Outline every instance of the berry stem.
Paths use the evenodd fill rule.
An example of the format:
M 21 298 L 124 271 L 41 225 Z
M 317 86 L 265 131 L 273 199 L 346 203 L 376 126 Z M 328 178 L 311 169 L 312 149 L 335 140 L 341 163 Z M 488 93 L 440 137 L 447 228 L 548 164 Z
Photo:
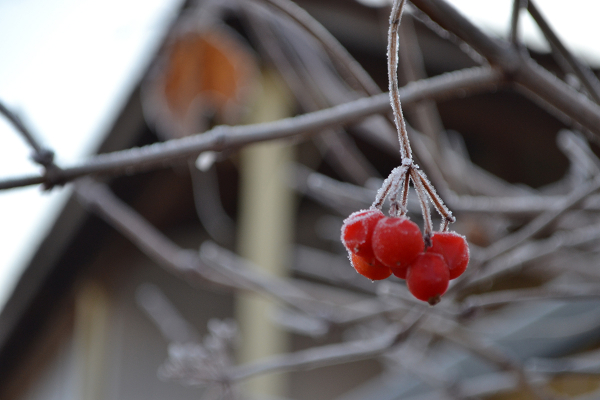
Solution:
M 390 199 L 391 206 L 390 207 L 390 216 L 395 217 L 406 214 L 406 208 L 402 202 L 403 198 L 399 202 L 398 197 L 400 193 L 400 186 L 404 187 L 404 185 L 408 180 L 408 171 L 409 167 L 403 165 L 395 170 L 395 178 L 393 181 L 390 191 L 391 194 Z
M 419 171 L 415 168 L 410 168 L 410 177 L 413 182 L 414 187 L 421 206 L 423 216 L 424 224 L 424 232 L 425 246 L 430 248 L 431 244 L 431 238 L 433 231 L 431 216 L 429 208 L 427 201 L 427 195 L 420 177 Z
M 373 207 L 381 209 L 386 197 L 391 194 L 391 199 L 390 216 L 401 216 L 406 214 L 409 186 L 411 179 L 417 193 L 422 211 L 424 223 L 424 238 L 426 247 L 430 247 L 433 231 L 431 215 L 427 200 L 428 198 L 442 218 L 442 224 L 440 230 L 444 231 L 448 229 L 448 224 L 456 220 L 425 175 L 413 161 L 411 147 L 401 107 L 399 92 L 397 70 L 398 66 L 399 26 L 406 0 L 394 0 L 390 16 L 390 22 L 388 34 L 388 71 L 390 100 L 394 115 L 394 119 L 398 132 L 402 165 L 391 172 L 376 197 Z M 401 186 L 400 195 L 398 192 Z
M 402 14 L 406 0 L 395 0 L 393 4 L 390 19 L 390 23 L 388 35 L 388 72 L 390 100 L 394 115 L 395 123 L 398 131 L 401 155 L 404 158 L 412 160 L 412 152 L 405 123 L 402 112 L 399 93 L 397 72 L 398 62 L 398 31 Z
M 408 167 L 404 165 L 395 168 L 392 171 L 384 181 L 381 187 L 376 196 L 375 200 L 370 208 L 376 208 L 381 210 L 386 198 L 391 192 L 393 197 L 395 192 L 396 193 L 399 189 L 400 184 L 407 174 Z
M 407 211 L 408 196 L 409 190 L 409 186 L 410 180 L 407 173 L 406 179 L 405 179 L 403 183 L 404 183 L 402 190 L 401 205 L 401 215 L 406 215 Z
M 447 218 L 443 217 L 442 217 L 440 225 L 440 230 L 441 232 L 445 232 L 447 231 L 449 226 L 449 222 Z
M 437 193 L 433 185 L 429 181 L 423 171 L 417 170 L 419 176 L 425 190 L 429 198 L 439 214 L 443 218 L 450 222 L 455 222 L 455 218 Z

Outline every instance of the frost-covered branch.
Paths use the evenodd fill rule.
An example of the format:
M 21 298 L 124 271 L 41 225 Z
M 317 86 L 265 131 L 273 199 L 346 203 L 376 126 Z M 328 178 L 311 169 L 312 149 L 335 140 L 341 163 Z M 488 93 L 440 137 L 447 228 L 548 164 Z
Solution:
M 305 370 L 343 363 L 351 362 L 374 357 L 380 355 L 394 346 L 403 342 L 418 325 L 423 315 L 419 311 L 406 316 L 407 321 L 402 325 L 390 325 L 387 330 L 372 338 L 343 343 L 310 348 L 306 350 L 274 356 L 265 360 L 261 360 L 251 364 L 238 366 L 228 373 L 231 380 L 246 379 L 255 375 L 276 371 L 279 372 Z
M 275 297 L 292 307 L 305 312 L 310 305 L 302 300 L 309 300 L 310 296 L 284 279 L 262 273 L 250 267 L 248 262 L 244 262 L 209 242 L 204 243 L 199 254 L 193 251 L 180 248 L 119 199 L 104 185 L 96 183 L 89 179 L 77 180 L 75 190 L 78 198 L 84 206 L 101 217 L 140 248 L 148 256 L 170 272 L 194 283 L 213 283 L 229 288 L 258 291 Z
M 251 143 L 287 138 L 358 121 L 371 115 L 387 112 L 389 107 L 388 93 L 360 99 L 326 109 L 268 123 L 240 126 L 218 126 L 201 134 L 142 147 L 93 156 L 81 164 L 63 169 L 52 177 L 36 176 L 0 180 L 0 190 L 43 183 L 49 186 L 66 183 L 82 176 L 93 174 L 116 175 L 129 174 L 163 167 L 197 155 L 205 151 L 219 151 L 238 148 Z M 445 74 L 411 83 L 402 88 L 400 93 L 405 104 L 426 99 L 444 99 L 454 96 L 463 96 L 465 91 L 485 91 L 500 83 L 500 76 L 495 70 L 484 67 L 479 67 Z

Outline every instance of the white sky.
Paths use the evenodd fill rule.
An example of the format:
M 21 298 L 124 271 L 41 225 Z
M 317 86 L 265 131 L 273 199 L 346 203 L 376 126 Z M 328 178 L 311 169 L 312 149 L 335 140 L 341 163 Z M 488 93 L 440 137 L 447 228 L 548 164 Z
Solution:
M 17 110 L 43 143 L 56 151 L 58 165 L 68 165 L 91 153 L 98 144 L 147 63 L 157 41 L 180 5 L 181 0 L 0 0 L 0 99 L 13 109 Z M 68 189 L 58 189 L 50 193 L 41 193 L 37 187 L 0 192 L 0 309 L 32 253 L 44 236 L 66 198 Z M 596 66 L 600 65 L 600 47 L 597 42 L 600 30 L 597 18 L 600 13 L 600 0 L 571 0 L 567 3 L 559 0 L 538 0 L 538 6 L 570 48 Z M 450 0 L 477 24 L 501 36 L 507 36 L 512 0 Z M 29 161 L 30 151 L 21 138 L 0 117 L 0 178 L 17 176 L 38 171 L 37 167 Z M 522 24 L 527 43 L 542 48 L 547 47 L 528 16 Z M 361 0 L 366 3 L 388 0 Z
M 0 98 L 6 105 L 19 113 L 41 141 L 56 152 L 58 165 L 70 165 L 95 149 L 136 82 L 136 78 L 145 68 L 160 37 L 180 6 L 182 0 L 105 0 L 101 1 L 59 0 L 0 0 Z M 67 190 L 59 189 L 43 194 L 39 188 L 27 188 L 0 192 L 0 307 L 4 304 L 22 269 L 47 231 L 56 213 L 66 200 Z M 0 178 L 18 176 L 38 171 L 38 167 L 29 161 L 30 150 L 4 119 L 0 117 Z

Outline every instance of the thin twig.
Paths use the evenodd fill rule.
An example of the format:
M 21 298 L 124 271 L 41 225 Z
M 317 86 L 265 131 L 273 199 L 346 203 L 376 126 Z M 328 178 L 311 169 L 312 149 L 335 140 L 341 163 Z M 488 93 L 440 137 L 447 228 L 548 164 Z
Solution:
M 195 328 L 182 316 L 174 305 L 168 299 L 158 286 L 150 283 L 144 283 L 136 289 L 136 301 L 139 307 L 145 312 L 162 334 L 164 338 L 171 342 L 182 343 L 199 342 L 201 337 Z
M 304 10 L 291 1 L 287 0 L 260 0 L 267 3 L 283 12 L 295 21 L 320 42 L 336 63 L 336 65 L 348 76 L 355 81 L 354 88 L 358 85 L 360 90 L 369 95 L 374 95 L 380 92 L 379 88 L 366 71 L 362 67 L 333 36 L 333 35 Z
M 435 208 L 442 218 L 449 223 L 453 223 L 456 220 L 452 213 L 447 207 L 425 175 L 421 170 L 418 170 L 418 175 L 420 178 L 421 184 Z
M 304 111 L 314 111 L 332 106 L 324 97 L 324 92 L 328 93 L 332 90 L 325 90 L 318 83 L 308 84 L 315 77 L 325 76 L 327 82 L 347 88 L 346 83 L 341 80 L 321 58 L 317 56 L 305 62 L 294 62 L 287 53 L 296 50 L 295 42 L 304 40 L 304 35 L 298 35 L 294 32 L 290 32 L 289 24 L 279 21 L 283 18 L 279 14 L 266 9 L 261 11 L 259 7 L 254 7 L 252 3 L 241 2 L 246 11 L 252 30 L 257 37 L 256 41 L 263 52 L 273 62 L 298 101 Z M 349 181 L 362 185 L 372 176 L 377 176 L 377 171 L 370 163 L 344 131 L 340 129 L 335 129 L 314 137 L 317 143 L 323 150 L 325 158 L 337 172 Z M 318 67 L 319 71 L 312 71 L 306 69 Z M 311 54 L 317 52 L 311 46 Z M 289 37 L 297 40 L 285 40 Z M 302 59 L 301 54 L 296 55 Z
M 494 215 L 520 220 L 533 218 L 542 213 L 555 211 L 558 204 L 565 204 L 569 197 L 565 195 L 545 195 L 535 194 L 520 196 L 503 197 L 456 195 L 451 192 L 448 198 L 453 209 L 460 213 Z M 299 175 L 302 181 L 297 189 L 306 194 L 314 197 L 326 206 L 328 201 L 334 202 L 336 206 L 344 203 L 352 205 L 353 209 L 366 208 L 372 203 L 371 199 L 377 195 L 375 191 L 331 178 L 304 167 L 303 173 Z M 581 202 L 574 204 L 571 209 L 595 212 L 600 211 L 600 195 L 590 195 Z M 416 211 L 417 203 L 409 202 L 409 210 Z M 307 187 L 306 183 L 309 180 L 314 183 L 318 182 L 318 185 L 312 184 Z
M 18 115 L 10 110 L 0 101 L 0 114 L 4 115 L 5 117 L 22 136 L 34 151 L 33 160 L 45 167 L 50 165 L 53 163 L 54 153 L 40 144 L 33 134 L 23 122 Z
M 4 115 L 5 117 L 21 135 L 33 150 L 34 154 L 32 156 L 33 161 L 40 165 L 44 168 L 43 182 L 43 186 L 45 190 L 51 189 L 55 186 L 57 178 L 63 171 L 54 163 L 54 152 L 47 148 L 41 145 L 29 128 L 23 122 L 18 115 L 10 110 L 0 101 L 0 115 Z M 12 181 L 19 184 L 27 182 L 31 180 L 27 180 L 17 179 Z

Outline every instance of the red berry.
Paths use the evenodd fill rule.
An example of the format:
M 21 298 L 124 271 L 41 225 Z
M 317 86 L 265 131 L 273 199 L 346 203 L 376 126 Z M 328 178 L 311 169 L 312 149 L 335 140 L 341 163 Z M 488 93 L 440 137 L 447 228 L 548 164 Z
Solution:
M 369 210 L 364 210 L 353 213 L 349 217 L 345 219 L 342 228 L 341 240 L 349 252 L 364 258 L 368 262 L 372 264 L 375 260 L 372 244 L 372 237 L 374 228 L 378 221 L 384 217 L 383 213 L 377 209 L 371 209 Z
M 450 279 L 454 279 L 461 275 L 466 270 L 469 260 L 469 250 L 468 245 L 464 237 L 454 232 L 436 232 L 432 237 L 432 246 L 426 251 L 433 253 L 440 254 L 444 259 L 448 266 L 450 274 Z
M 397 277 L 402 279 L 406 279 L 407 274 L 408 270 L 408 265 L 404 266 L 396 267 L 392 267 L 390 268 L 394 276 L 395 275 Z
M 424 249 L 424 242 L 419 228 L 416 224 L 405 217 L 387 217 L 379 220 L 373 232 L 372 242 L 374 255 L 382 264 L 397 271 L 395 274 L 401 278 L 405 274 L 401 271 L 406 269 L 412 262 Z
M 380 280 L 388 278 L 391 274 L 390 269 L 384 266 L 376 261 L 372 264 L 368 262 L 363 258 L 355 254 L 350 253 L 352 265 L 358 273 L 372 280 Z
M 449 282 L 449 272 L 447 264 L 442 257 L 438 254 L 427 252 L 419 255 L 413 263 L 409 266 L 406 281 L 409 290 L 417 299 L 428 302 L 429 304 L 434 305 L 440 301 L 440 297 L 446 292 Z

